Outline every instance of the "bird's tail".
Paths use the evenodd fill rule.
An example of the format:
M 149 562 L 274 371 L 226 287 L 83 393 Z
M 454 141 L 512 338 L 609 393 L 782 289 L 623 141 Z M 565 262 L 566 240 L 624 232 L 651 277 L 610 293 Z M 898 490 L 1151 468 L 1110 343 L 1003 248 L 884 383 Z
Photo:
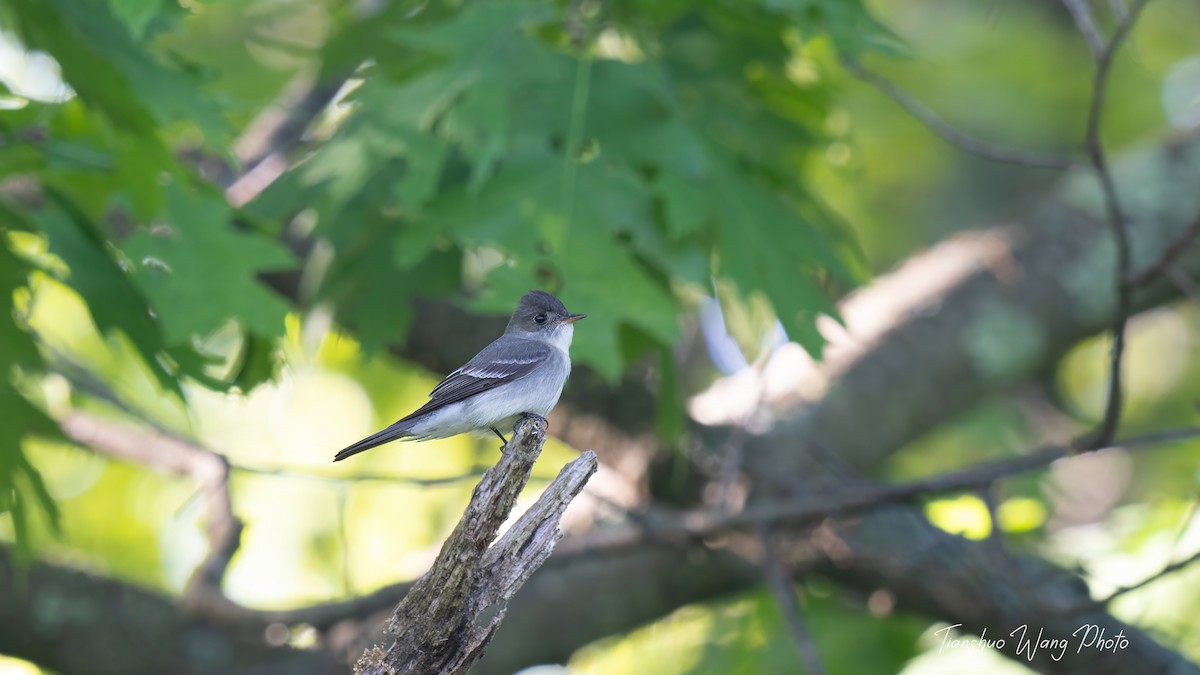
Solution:
M 335 462 L 342 460 L 391 441 L 411 436 L 410 420 L 401 420 L 386 428 L 359 441 L 339 451 L 334 458 Z

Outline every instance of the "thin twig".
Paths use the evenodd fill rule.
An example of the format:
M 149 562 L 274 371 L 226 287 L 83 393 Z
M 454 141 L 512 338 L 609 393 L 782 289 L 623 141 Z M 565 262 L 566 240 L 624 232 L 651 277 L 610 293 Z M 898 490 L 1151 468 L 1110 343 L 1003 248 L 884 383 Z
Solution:
M 358 473 L 347 475 L 334 475 L 314 470 L 277 467 L 265 467 L 234 463 L 230 467 L 233 472 L 262 476 L 298 479 L 339 484 L 362 482 L 380 482 L 396 485 L 405 485 L 421 487 L 436 487 L 476 480 L 481 476 L 486 468 L 478 467 L 464 473 L 434 478 L 423 478 L 382 473 Z
M 1195 240 L 1200 233 L 1200 218 L 1198 218 L 1166 246 L 1157 261 L 1140 272 L 1132 273 L 1125 277 L 1124 283 L 1128 286 L 1136 288 L 1152 282 L 1164 274 Z
M 1200 550 L 1189 557 L 1167 565 L 1156 573 L 1134 584 L 1119 588 L 1103 598 L 1082 603 L 1067 608 L 1063 613 L 1072 614 L 1095 610 L 1106 606 L 1121 596 L 1140 589 L 1168 575 L 1172 574 L 1200 561 Z
M 1169 281 L 1185 296 L 1196 303 L 1200 303 L 1200 285 L 1187 274 L 1176 267 L 1168 267 L 1164 274 Z
M 1047 446 L 1020 456 L 898 484 L 886 485 L 860 483 L 838 493 L 823 493 L 819 499 L 790 499 L 747 508 L 737 513 L 722 513 L 709 509 L 678 514 L 672 518 L 665 516 L 656 517 L 649 528 L 635 525 L 614 526 L 576 538 L 560 547 L 564 553 L 585 554 L 601 550 L 620 549 L 650 541 L 670 543 L 706 538 L 749 527 L 788 525 L 794 528 L 825 519 L 850 516 L 884 505 L 909 502 L 947 493 L 977 490 L 1001 479 L 1044 468 L 1055 461 L 1074 455 L 1078 451 L 1068 444 Z M 1183 427 L 1123 439 L 1113 446 L 1128 450 L 1137 450 L 1200 437 L 1200 427 Z
M 989 160 L 1029 167 L 1065 170 L 1078 166 L 1080 162 L 1069 156 L 1043 153 L 1006 147 L 964 132 L 945 121 L 939 115 L 896 84 L 865 67 L 857 61 L 848 57 L 843 57 L 842 62 L 845 68 L 859 79 L 873 86 L 898 104 L 932 131 L 951 144 L 965 151 Z
M 1121 368 L 1126 340 L 1126 326 L 1132 303 L 1132 288 L 1125 282 L 1130 270 L 1131 251 L 1125 216 L 1107 159 L 1101 136 L 1101 128 L 1112 64 L 1121 46 L 1130 32 L 1147 0 L 1138 0 L 1125 18 L 1118 26 L 1112 38 L 1097 60 L 1085 135 L 1085 149 L 1102 189 L 1108 220 L 1112 229 L 1117 251 L 1116 302 L 1105 412 L 1099 428 L 1087 442 L 1088 446 L 1103 446 L 1109 444 L 1118 430 L 1123 404 Z
M 763 547 L 763 567 L 769 585 L 789 626 L 798 657 L 807 675 L 823 675 L 824 670 L 819 651 L 805 620 L 790 576 L 784 566 L 772 533 L 763 527 L 758 535 Z
M 978 491 L 978 495 L 985 505 L 988 513 L 990 525 L 988 539 L 989 543 L 1000 556 L 1007 556 L 1007 549 L 1004 544 L 1003 533 L 1000 522 L 999 511 L 999 500 L 994 482 L 984 486 Z
M 1105 43 L 1092 14 L 1088 0 L 1061 0 L 1072 16 L 1079 30 L 1084 37 L 1095 59 L 1100 59 L 1105 49 Z

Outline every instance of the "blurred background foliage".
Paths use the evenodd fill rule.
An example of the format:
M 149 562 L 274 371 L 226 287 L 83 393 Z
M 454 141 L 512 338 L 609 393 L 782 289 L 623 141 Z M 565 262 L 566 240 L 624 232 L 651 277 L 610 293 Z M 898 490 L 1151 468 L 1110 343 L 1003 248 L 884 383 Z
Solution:
M 0 4 L 0 228 L 0 372 L 13 377 L 0 402 L 0 534 L 31 555 L 69 560 L 175 594 L 206 550 L 194 485 L 96 456 L 57 437 L 52 419 L 73 408 L 141 418 L 225 453 L 234 464 L 234 500 L 248 527 L 225 584 L 231 597 L 250 606 L 281 607 L 358 594 L 423 571 L 469 495 L 473 470 L 494 461 L 495 443 L 462 438 L 377 451 L 350 465 L 329 466 L 332 451 L 414 409 L 440 377 L 385 353 L 410 328 L 412 298 L 443 298 L 478 312 L 504 312 L 528 288 L 548 288 L 591 318 L 577 330 L 574 359 L 611 382 L 639 359 L 668 363 L 692 328 L 695 305 L 719 281 L 732 335 L 755 346 L 777 317 L 790 338 L 818 355 L 816 319 L 849 289 L 942 238 L 1017 217 L 1054 187 L 1047 173 L 989 163 L 953 149 L 838 66 L 839 55 L 864 59 L 962 128 L 1017 147 L 1070 150 L 1082 139 L 1092 64 L 1084 42 L 1058 3 L 851 0 L 491 2 L 7 0 Z M 1188 453 L 1097 459 L 1099 474 L 1121 482 L 1115 516 L 1095 523 L 1060 518 L 1073 488 L 1037 478 L 1013 482 L 1001 505 L 1001 524 L 1013 540 L 1115 587 L 1151 573 L 1175 548 L 1200 539 L 1193 515 L 1198 476 L 1194 443 Z M 571 663 L 578 672 L 781 672 L 793 669 L 794 652 L 769 596 L 757 593 L 709 606 L 689 607 L 649 627 L 587 647 Z M 1083 343 L 1027 395 L 992 401 L 895 456 L 884 475 L 914 477 L 1018 452 L 1070 417 L 1094 422 L 1103 408 L 1106 343 Z M 1149 5 L 1113 75 L 1104 137 L 1115 148 L 1161 137 L 1195 112 L 1186 102 L 1200 90 L 1200 5 L 1182 0 L 1159 0 Z M 1021 671 L 988 653 L 939 653 L 930 622 L 878 610 L 817 580 L 806 582 L 807 609 L 831 673 Z M 1139 317 L 1132 325 L 1126 429 L 1154 428 L 1193 419 L 1200 388 L 1199 313 L 1181 305 Z M 313 82 L 338 84 L 336 94 L 260 191 L 225 192 L 241 170 L 274 166 L 253 146 L 255 124 Z M 1200 578 L 1193 570 L 1121 599 L 1117 615 L 1153 627 L 1198 659 Z M 977 539 L 989 535 L 988 509 L 973 496 L 934 501 L 926 510 L 935 523 Z M 659 416 L 681 415 L 683 397 L 718 374 L 708 366 L 676 377 L 685 391 L 664 387 Z M 552 441 L 534 479 L 547 481 L 575 450 Z M 1036 402 L 1046 393 L 1061 406 L 1051 414 Z M 467 477 L 430 486 L 420 480 Z

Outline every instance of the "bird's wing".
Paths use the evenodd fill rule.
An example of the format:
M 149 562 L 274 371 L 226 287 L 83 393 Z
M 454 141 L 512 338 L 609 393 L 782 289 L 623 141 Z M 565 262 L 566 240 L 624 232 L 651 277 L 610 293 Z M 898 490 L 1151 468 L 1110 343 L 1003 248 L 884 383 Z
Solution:
M 553 356 L 552 347 L 540 342 L 528 340 L 507 340 L 501 348 L 494 342 L 486 347 L 465 365 L 447 376 L 430 394 L 430 400 L 417 410 L 382 430 L 342 450 L 335 455 L 336 462 L 390 441 L 410 436 L 411 422 L 415 418 L 498 386 L 522 378 Z
M 552 347 L 540 342 L 530 340 L 508 341 L 500 348 L 495 341 L 486 347 L 465 365 L 449 375 L 431 391 L 429 401 L 404 419 L 412 418 L 465 399 L 498 386 L 524 377 L 552 357 Z

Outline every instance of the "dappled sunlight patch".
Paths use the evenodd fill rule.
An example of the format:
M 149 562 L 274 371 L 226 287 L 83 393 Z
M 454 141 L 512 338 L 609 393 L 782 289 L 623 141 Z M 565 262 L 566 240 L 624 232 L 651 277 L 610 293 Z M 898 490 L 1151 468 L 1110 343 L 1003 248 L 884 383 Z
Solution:
M 684 607 L 656 622 L 620 636 L 598 641 L 577 651 L 569 663 L 572 672 L 582 675 L 640 675 L 645 672 L 660 675 L 726 675 L 730 673 L 790 673 L 799 671 L 793 639 L 772 594 L 757 589 L 731 599 Z M 831 672 L 864 673 L 895 672 L 916 652 L 917 638 L 926 622 L 896 615 L 882 621 L 854 609 L 838 597 L 819 597 L 815 593 L 803 592 L 803 610 L 817 649 Z
M 1041 501 L 1025 497 L 1017 497 L 1003 501 L 997 509 L 997 516 L 1003 532 L 1020 533 L 1035 530 L 1043 526 L 1047 517 L 1047 509 Z
M 35 665 L 27 661 L 2 655 L 0 655 L 0 675 L 41 675 L 46 672 L 39 668 Z
M 94 487 L 107 467 L 108 461 L 94 453 L 68 443 L 58 442 L 36 437 L 27 439 L 24 446 L 39 468 L 48 490 L 57 503 L 81 496 Z
M 361 437 L 373 431 L 370 399 L 362 386 L 352 378 L 343 374 L 314 368 L 306 368 L 290 375 L 272 409 L 270 420 L 277 444 L 288 459 L 300 463 L 330 463 L 333 451 L 345 446 L 347 435 Z
M 988 537 L 991 532 L 991 519 L 986 505 L 979 497 L 972 495 L 963 495 L 955 498 L 934 500 L 925 506 L 927 516 L 932 523 L 941 529 L 952 534 L 959 534 L 969 539 L 983 539 Z
M 1195 348 L 1190 323 L 1175 309 L 1168 308 L 1150 312 L 1131 318 L 1127 330 L 1127 343 L 1123 375 L 1127 415 L 1148 414 L 1158 402 L 1184 383 L 1183 378 L 1187 371 L 1179 365 L 1188 362 Z M 1058 373 L 1058 385 L 1063 396 L 1072 409 L 1092 419 L 1100 419 L 1106 400 L 1110 355 L 1110 339 L 1106 336 L 1099 336 L 1084 341 L 1071 350 L 1061 362 Z
M 232 561 L 224 587 L 234 600 L 253 606 L 286 606 L 292 603 L 332 597 L 339 593 L 338 576 L 330 573 L 327 558 L 319 549 L 323 539 L 332 539 L 339 527 L 339 504 L 334 490 L 327 484 L 315 481 L 281 480 L 267 476 L 237 476 L 234 481 L 233 495 L 239 514 L 248 524 L 242 536 L 240 549 Z
M 227 394 L 200 387 L 188 387 L 186 391 L 195 433 L 200 443 L 228 455 L 235 464 L 240 462 L 273 460 L 279 457 L 281 453 L 273 427 L 269 421 L 282 385 L 268 382 L 244 394 Z
M 426 571 L 446 535 L 456 524 L 469 498 L 475 482 L 466 481 L 435 487 L 419 487 L 398 483 L 374 482 L 357 486 L 346 501 L 344 545 L 348 558 L 340 563 L 327 561 L 331 570 L 345 563 L 347 576 L 358 590 L 415 578 Z
M 1067 528 L 1053 534 L 1044 548 L 1047 555 L 1061 566 L 1083 568 L 1093 598 L 1100 598 L 1153 577 L 1173 562 L 1186 559 L 1200 549 L 1200 523 L 1193 500 L 1173 498 L 1116 507 L 1103 522 Z M 1176 645 L 1192 659 L 1200 658 L 1200 638 L 1196 631 L 1196 607 L 1200 605 L 1200 566 L 1192 566 L 1162 577 L 1141 588 L 1122 594 L 1110 605 L 1113 616 L 1158 634 L 1159 638 Z

